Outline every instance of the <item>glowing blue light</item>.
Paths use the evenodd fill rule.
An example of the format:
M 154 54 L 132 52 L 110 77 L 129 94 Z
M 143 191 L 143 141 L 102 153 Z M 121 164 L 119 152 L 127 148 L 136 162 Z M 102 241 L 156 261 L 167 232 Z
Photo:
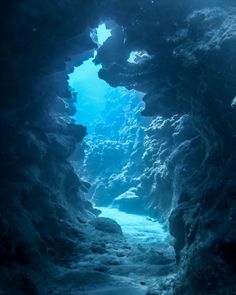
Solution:
M 79 67 L 75 67 L 73 72 L 69 76 L 69 85 L 72 92 L 76 92 L 77 100 L 77 112 L 74 118 L 78 123 L 83 124 L 88 127 L 93 124 L 95 120 L 99 120 L 101 113 L 104 108 L 105 102 L 105 98 L 106 94 L 110 87 L 106 82 L 98 77 L 98 72 L 102 67 L 99 65 L 95 65 L 92 57 L 86 61 Z
M 111 30 L 107 29 L 105 24 L 100 24 L 102 25 L 99 25 L 97 29 L 96 28 L 95 32 L 97 39 L 97 44 L 101 46 L 102 45 L 103 45 L 106 40 L 112 35 L 111 32 Z
M 142 51 L 133 51 L 131 52 L 129 57 L 127 61 L 130 63 L 138 64 L 146 61 L 147 60 L 151 58 L 151 56 L 144 50 L 140 50 Z
M 236 97 L 234 97 L 231 104 L 231 107 L 235 108 L 236 106 Z
M 143 215 L 130 214 L 122 212 L 115 208 L 102 207 L 98 207 L 102 212 L 99 217 L 107 217 L 113 219 L 119 223 L 125 236 L 132 239 L 142 241 L 148 239 L 152 239 L 156 240 L 163 241 L 167 238 L 168 232 L 164 230 L 163 226 L 158 222 L 151 219 Z
M 83 64 L 78 67 L 75 67 L 73 72 L 69 76 L 68 82 L 70 91 L 76 95 L 77 101 L 76 105 L 77 111 L 74 117 L 73 117 L 77 123 L 81 124 L 87 127 L 89 133 L 92 133 L 98 121 L 102 119 L 102 113 L 103 113 L 107 97 L 110 96 L 119 97 L 123 97 L 125 93 L 129 93 L 129 91 L 123 87 L 112 88 L 110 85 L 103 80 L 99 78 L 98 73 L 101 68 L 101 65 L 96 65 L 93 61 L 97 53 L 98 52 L 94 51 L 94 57 L 91 58 L 83 62 Z M 101 46 L 111 35 L 111 30 L 107 29 L 105 24 L 102 24 L 91 33 L 91 38 L 95 41 Z
M 136 56 L 136 52 L 134 51 L 133 50 L 130 54 L 130 55 L 127 61 L 130 63 L 137 63 L 135 62 Z
M 105 98 L 107 93 L 111 87 L 103 80 L 98 77 L 98 73 L 101 68 L 101 65 L 95 65 L 93 61 L 94 58 L 91 58 L 86 61 L 79 67 L 75 67 L 73 73 L 69 74 L 69 79 L 68 81 L 71 92 L 76 93 L 77 99 L 77 112 L 74 118 L 77 122 L 86 126 L 91 130 L 90 126 L 94 125 L 94 121 L 99 120 L 105 104 Z M 101 24 L 96 29 L 92 31 L 91 37 L 100 47 L 111 35 L 111 30 L 107 29 L 105 24 Z M 94 57 L 96 56 L 97 52 L 94 50 Z

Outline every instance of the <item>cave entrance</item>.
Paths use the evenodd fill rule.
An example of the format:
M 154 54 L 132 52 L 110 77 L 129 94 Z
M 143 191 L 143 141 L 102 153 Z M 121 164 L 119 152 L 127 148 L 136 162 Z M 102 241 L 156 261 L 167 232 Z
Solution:
M 142 172 L 143 168 L 141 157 L 143 147 L 142 145 L 144 133 L 143 130 L 146 124 L 149 119 L 142 117 L 140 113 L 143 107 L 142 98 L 143 94 L 133 90 L 129 90 L 123 87 L 112 87 L 106 82 L 99 78 L 98 74 L 102 66 L 95 63 L 97 51 L 95 49 L 91 57 L 86 60 L 71 73 L 68 81 L 71 93 L 76 99 L 76 104 L 77 112 L 73 118 L 76 122 L 87 127 L 88 131 L 88 135 L 84 142 L 84 157 L 80 162 L 74 156 L 72 162 L 79 175 L 92 184 L 92 188 L 88 194 L 88 198 L 97 206 L 113 206 L 130 213 L 135 213 L 140 214 L 144 213 L 143 207 L 138 186 L 138 180 Z M 111 36 L 111 30 L 107 28 L 105 24 L 101 24 L 97 29 L 92 30 L 91 35 L 92 40 L 98 44 L 98 51 L 108 41 Z
M 72 119 L 77 123 L 86 126 L 89 132 L 83 143 L 79 145 L 80 151 L 77 159 L 75 154 L 71 159 L 72 164 L 79 176 L 92 185 L 91 189 L 84 195 L 101 211 L 99 218 L 103 217 L 115 220 L 121 228 L 126 239 L 126 243 L 121 243 L 116 250 L 112 249 L 117 245 L 114 241 L 110 242 L 112 255 L 116 258 L 118 264 L 129 264 L 129 269 L 124 266 L 115 271 L 115 275 L 124 275 L 124 272 L 132 270 L 136 279 L 139 272 L 143 274 L 143 267 L 150 269 L 148 275 L 151 279 L 156 272 L 155 267 L 164 261 L 167 272 L 173 271 L 174 254 L 173 249 L 169 244 L 169 233 L 158 221 L 148 217 L 145 211 L 144 197 L 145 192 L 139 181 L 143 176 L 145 167 L 142 156 L 146 148 L 144 143 L 145 129 L 150 122 L 150 118 L 141 117 L 141 112 L 144 106 L 142 100 L 143 94 L 133 90 L 129 90 L 123 87 L 112 87 L 106 82 L 99 78 L 99 70 L 103 67 L 95 62 L 97 53 L 95 49 L 91 57 L 86 60 L 69 75 L 68 83 L 72 94 L 76 99 L 77 112 Z M 98 50 L 108 42 L 112 32 L 103 24 L 91 33 L 92 39 L 98 43 Z M 140 58 L 147 58 L 146 53 L 133 53 L 132 59 L 126 62 L 139 62 Z M 157 262 L 152 262 L 154 256 Z M 143 250 L 146 254 L 143 257 Z M 124 253 L 121 257 L 119 253 Z
M 83 156 L 82 158 L 74 156 L 71 161 L 78 175 L 88 182 L 92 184 L 90 191 L 85 195 L 93 204 L 102 211 L 100 216 L 109 217 L 117 221 L 129 237 L 144 240 L 149 239 L 166 238 L 167 234 L 159 223 L 147 217 L 143 200 L 144 191 L 140 184 L 140 177 L 142 177 L 144 169 L 144 165 L 142 157 L 145 148 L 144 145 L 145 128 L 151 119 L 141 116 L 141 112 L 144 106 L 142 100 L 143 94 L 133 90 L 129 90 L 124 87 L 112 87 L 106 82 L 99 78 L 99 72 L 102 66 L 96 63 L 97 50 L 94 50 L 89 58 L 83 62 L 80 66 L 74 67 L 74 71 L 69 76 L 68 83 L 72 94 L 76 99 L 76 105 L 77 111 L 73 118 L 78 123 L 87 127 L 88 133 L 81 148 Z M 108 41 L 111 36 L 111 30 L 108 29 L 105 24 L 101 24 L 99 27 L 91 32 L 91 39 L 98 44 L 98 51 Z M 135 62 L 140 59 L 140 53 L 131 53 L 132 61 L 130 56 L 128 62 Z M 148 58 L 146 54 L 142 52 L 142 56 Z

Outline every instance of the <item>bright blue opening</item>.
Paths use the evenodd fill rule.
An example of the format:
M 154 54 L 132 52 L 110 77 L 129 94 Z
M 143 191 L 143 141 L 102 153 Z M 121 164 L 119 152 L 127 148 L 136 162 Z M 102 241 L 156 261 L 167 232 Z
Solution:
M 93 64 L 93 58 L 91 58 L 86 61 L 80 66 L 75 68 L 73 73 L 69 75 L 69 84 L 72 92 L 76 92 L 77 100 L 77 112 L 74 118 L 77 122 L 86 126 L 90 129 L 95 122 L 100 119 L 101 113 L 104 108 L 106 94 L 110 87 L 105 81 L 101 80 L 98 76 L 98 72 L 102 66 Z
M 77 101 L 76 105 L 77 111 L 76 115 L 73 117 L 77 123 L 81 124 L 87 127 L 89 133 L 92 133 L 98 122 L 102 120 L 102 113 L 104 110 L 107 98 L 112 96 L 118 97 L 125 102 L 124 96 L 132 92 L 123 87 L 113 88 L 103 80 L 98 77 L 98 73 L 101 68 L 101 65 L 96 65 L 93 61 L 96 55 L 96 51 L 94 51 L 94 57 L 84 61 L 82 65 L 78 67 L 75 67 L 73 72 L 69 76 L 68 82 L 70 89 L 70 91 L 76 95 Z M 107 29 L 105 24 L 101 24 L 100 26 L 91 33 L 91 38 L 97 42 L 97 44 L 101 46 L 111 35 L 111 30 Z
M 70 74 L 68 82 L 72 93 L 76 94 L 77 100 L 77 112 L 74 118 L 76 122 L 84 125 L 88 127 L 88 131 L 92 131 L 92 126 L 94 126 L 95 121 L 99 121 L 102 112 L 104 108 L 105 101 L 105 97 L 107 93 L 111 87 L 103 80 L 98 77 L 98 73 L 101 68 L 101 65 L 95 65 L 93 61 L 94 58 L 90 58 L 86 61 L 79 67 L 75 67 L 73 73 Z M 99 46 L 103 45 L 106 40 L 111 36 L 111 30 L 107 29 L 105 24 L 98 25 L 100 26 L 91 32 L 91 37 Z M 96 50 L 93 55 L 96 56 Z
M 97 36 L 97 42 L 99 46 L 103 45 L 106 40 L 111 36 L 111 30 L 107 29 L 105 24 L 101 24 L 95 31 Z

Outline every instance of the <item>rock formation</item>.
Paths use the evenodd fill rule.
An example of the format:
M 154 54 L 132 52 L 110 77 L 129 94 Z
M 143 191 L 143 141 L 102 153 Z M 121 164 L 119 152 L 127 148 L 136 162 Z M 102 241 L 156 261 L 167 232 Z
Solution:
M 0 123 L 1 131 L 1 181 L 0 234 L 1 294 L 68 294 L 69 290 L 63 287 L 69 279 L 75 284 L 78 273 L 70 273 L 58 282 L 60 271 L 70 265 L 75 260 L 94 249 L 94 236 L 98 235 L 93 221 L 98 213 L 80 192 L 89 187 L 76 174 L 69 160 L 70 155 L 86 134 L 86 127 L 74 124 L 70 117 L 74 112 L 74 99 L 68 91 L 67 76 L 74 66 L 79 65 L 91 49 L 97 48 L 89 36 L 89 29 L 97 26 L 100 21 L 111 21 L 112 37 L 98 51 L 96 62 L 102 65 L 99 76 L 113 86 L 121 86 L 143 92 L 145 105 L 142 115 L 154 117 L 143 135 L 143 153 L 137 157 L 143 157 L 144 169 L 138 187 L 145 209 L 151 216 L 160 216 L 162 221 L 169 219 L 169 231 L 174 238 L 178 270 L 176 277 L 153 289 L 152 294 L 194 295 L 217 294 L 231 295 L 236 293 L 235 281 L 236 209 L 236 119 L 235 112 L 236 78 L 236 9 L 234 0 L 182 1 L 159 0 L 102 0 L 26 1 L 4 2 L 2 12 L 1 67 L 2 71 Z M 131 64 L 127 61 L 131 51 L 146 51 L 150 57 L 143 62 Z M 92 272 L 100 280 L 105 280 L 104 275 Z

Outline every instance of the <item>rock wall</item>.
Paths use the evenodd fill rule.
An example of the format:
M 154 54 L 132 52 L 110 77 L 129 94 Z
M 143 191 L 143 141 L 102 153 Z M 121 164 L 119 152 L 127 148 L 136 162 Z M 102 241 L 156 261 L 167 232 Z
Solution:
M 80 196 L 80 189 L 83 185 L 67 159 L 75 147 L 86 136 L 86 128 L 72 123 L 69 118 L 73 111 L 73 101 L 67 89 L 67 76 L 65 62 L 69 57 L 94 47 L 86 32 L 88 22 L 92 24 L 95 19 L 90 11 L 93 0 L 80 5 L 80 13 L 74 11 L 74 1 L 42 3 L 41 1 L 12 1 L 4 4 L 1 31 L 1 67 L 3 75 L 1 77 L 1 109 L 0 113 L 1 143 L 1 167 L 0 248 L 1 279 L 0 288 L 2 294 L 48 294 L 59 267 L 69 265 L 73 257 L 79 253 L 78 247 L 87 236 L 84 223 L 93 216 L 95 212 L 90 204 Z
M 145 159 L 149 163 L 143 178 L 143 189 L 151 191 L 146 200 L 151 212 L 161 212 L 166 216 L 172 210 L 169 221 L 171 234 L 175 237 L 175 246 L 177 259 L 180 265 L 179 275 L 174 285 L 174 294 L 235 294 L 235 256 L 232 250 L 235 245 L 235 111 L 233 100 L 235 96 L 236 38 L 236 18 L 235 3 L 231 1 L 206 1 L 202 2 L 184 1 L 176 3 L 165 1 L 150 1 L 148 6 L 143 1 L 124 3 L 114 1 L 116 7 L 106 7 L 113 19 L 123 24 L 123 34 L 115 61 L 111 62 L 103 58 L 109 50 L 109 41 L 96 58 L 104 65 L 99 76 L 111 84 L 134 88 L 147 93 L 144 98 L 145 109 L 142 113 L 146 116 L 159 115 L 167 119 L 155 119 L 147 130 Z M 143 63 L 131 65 L 127 62 L 127 57 L 132 50 L 146 50 L 151 57 Z M 127 15 L 122 11 L 133 11 Z

